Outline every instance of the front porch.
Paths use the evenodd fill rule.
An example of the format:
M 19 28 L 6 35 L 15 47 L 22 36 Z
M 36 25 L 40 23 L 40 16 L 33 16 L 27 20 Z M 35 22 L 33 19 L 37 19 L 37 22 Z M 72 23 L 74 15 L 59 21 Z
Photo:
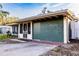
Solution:
M 28 39 L 32 39 L 32 22 L 22 22 L 18 24 L 18 38 L 23 38 Z

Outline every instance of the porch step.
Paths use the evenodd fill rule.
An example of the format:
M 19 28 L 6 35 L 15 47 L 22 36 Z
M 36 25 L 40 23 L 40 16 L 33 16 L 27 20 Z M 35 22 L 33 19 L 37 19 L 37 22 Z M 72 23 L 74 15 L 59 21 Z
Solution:
M 26 41 L 15 39 L 9 39 L 12 41 L 20 42 L 24 42 Z

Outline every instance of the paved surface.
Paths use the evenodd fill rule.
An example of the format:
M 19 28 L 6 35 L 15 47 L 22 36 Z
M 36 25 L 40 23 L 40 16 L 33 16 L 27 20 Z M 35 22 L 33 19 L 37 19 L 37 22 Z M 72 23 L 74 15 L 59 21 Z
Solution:
M 0 56 L 37 56 L 42 54 L 58 46 L 56 45 L 43 44 L 31 42 L 21 42 L 23 43 L 11 44 L 0 44 Z

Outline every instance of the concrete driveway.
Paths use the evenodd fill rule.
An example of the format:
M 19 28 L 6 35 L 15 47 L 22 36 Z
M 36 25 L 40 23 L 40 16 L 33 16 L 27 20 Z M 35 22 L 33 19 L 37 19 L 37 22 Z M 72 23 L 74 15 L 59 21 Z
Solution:
M 21 42 L 23 43 L 10 44 L 0 44 L 0 56 L 37 56 L 42 54 L 58 46 L 56 45 L 52 45 L 39 43 L 29 42 Z

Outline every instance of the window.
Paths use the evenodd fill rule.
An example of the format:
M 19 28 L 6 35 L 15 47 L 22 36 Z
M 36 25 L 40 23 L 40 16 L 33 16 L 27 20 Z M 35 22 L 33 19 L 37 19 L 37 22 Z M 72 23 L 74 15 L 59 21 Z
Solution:
M 15 25 L 13 27 L 12 25 L 12 30 L 13 34 L 18 34 L 18 27 L 19 26 Z
M 27 24 L 24 24 L 24 31 L 27 31 Z
M 31 32 L 31 26 L 29 22 L 28 24 L 28 34 L 32 33 Z
M 23 33 L 22 26 L 22 24 L 20 24 L 20 33 Z
M 2 34 L 2 28 L 0 28 L 0 34 Z

